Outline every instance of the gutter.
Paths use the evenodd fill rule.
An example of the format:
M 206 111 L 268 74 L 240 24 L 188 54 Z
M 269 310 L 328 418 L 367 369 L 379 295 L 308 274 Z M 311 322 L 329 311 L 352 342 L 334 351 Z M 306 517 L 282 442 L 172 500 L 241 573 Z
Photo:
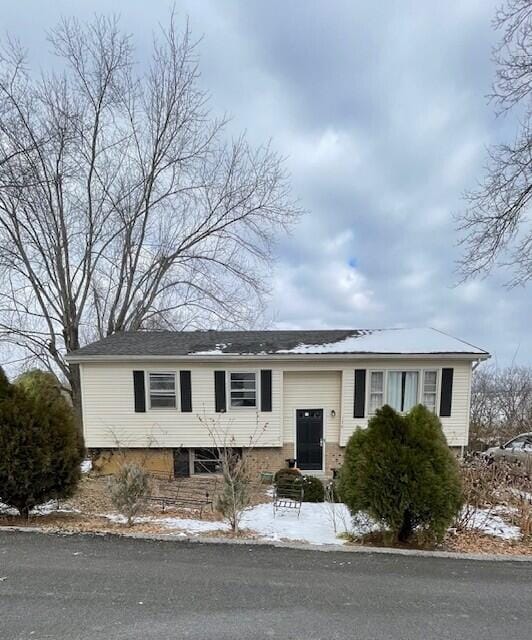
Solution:
M 465 352 L 447 353 L 382 353 L 360 352 L 358 353 L 329 353 L 301 354 L 297 353 L 289 354 L 284 353 L 264 354 L 229 354 L 197 355 L 193 354 L 181 355 L 77 355 L 73 354 L 66 356 L 66 361 L 71 364 L 78 364 L 94 362 L 124 362 L 133 361 L 138 362 L 161 361 L 212 362 L 245 361 L 255 360 L 264 361 L 313 361 L 387 359 L 415 360 L 419 359 L 438 360 L 464 360 L 477 362 L 476 367 L 480 362 L 491 358 L 490 353 L 469 353 Z

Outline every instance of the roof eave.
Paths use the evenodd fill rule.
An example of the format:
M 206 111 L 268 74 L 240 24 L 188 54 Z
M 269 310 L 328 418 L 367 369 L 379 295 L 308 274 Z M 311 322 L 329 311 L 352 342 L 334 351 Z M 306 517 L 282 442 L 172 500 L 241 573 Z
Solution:
M 392 353 L 359 352 L 355 353 L 304 353 L 242 354 L 164 355 L 79 355 L 72 354 L 66 357 L 67 362 L 71 364 L 78 364 L 94 362 L 155 361 L 181 361 L 214 362 L 249 360 L 355 360 L 380 359 L 421 359 L 482 361 L 491 358 L 489 353 L 448 352 L 440 353 L 435 352 L 429 353 Z

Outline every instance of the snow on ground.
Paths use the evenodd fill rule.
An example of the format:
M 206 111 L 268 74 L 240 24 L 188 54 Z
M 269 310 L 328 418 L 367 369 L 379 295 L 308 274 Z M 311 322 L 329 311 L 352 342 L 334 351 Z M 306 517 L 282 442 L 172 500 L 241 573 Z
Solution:
M 261 539 L 274 541 L 285 540 L 303 541 L 315 544 L 341 544 L 345 542 L 337 538 L 338 533 L 353 530 L 350 513 L 344 504 L 334 504 L 334 518 L 330 503 L 303 503 L 299 517 L 295 509 L 278 510 L 274 518 L 273 508 L 271 503 L 255 505 L 245 512 L 240 523 L 240 528 L 255 532 Z M 229 527 L 225 522 L 169 517 L 136 517 L 134 522 L 159 524 L 170 529 L 176 529 L 186 534 L 195 535 L 214 531 L 229 532 Z M 103 514 L 109 521 L 124 524 L 127 520 L 119 514 Z M 336 523 L 336 534 L 334 528 L 333 519 Z
M 245 513 L 241 522 L 241 528 L 250 529 L 258 533 L 261 538 L 274 541 L 285 539 L 290 540 L 298 540 L 316 544 L 341 544 L 345 542 L 337 538 L 337 534 L 351 529 L 351 516 L 345 504 L 335 504 L 337 529 L 335 534 L 331 512 L 332 505 L 328 503 L 303 503 L 299 517 L 297 515 L 297 511 L 292 509 L 278 510 L 274 517 L 272 504 L 261 504 L 254 507 Z
M 363 534 L 377 527 L 365 517 L 353 519 L 346 505 L 341 503 L 303 503 L 299 517 L 296 509 L 279 509 L 275 515 L 271 503 L 257 505 L 249 509 L 243 514 L 240 527 L 256 533 L 259 539 L 274 541 L 286 540 L 307 542 L 314 544 L 344 544 L 344 540 L 337 538 L 340 533 Z M 159 525 L 173 532 L 184 535 L 199 535 L 216 531 L 222 534 L 231 530 L 226 522 L 163 516 L 139 516 L 134 519 L 136 523 Z M 519 527 L 507 523 L 502 516 L 508 514 L 501 510 L 500 515 L 492 510 L 477 509 L 469 524 L 469 528 L 506 540 L 518 540 L 522 537 Z M 56 513 L 81 513 L 75 509 L 58 506 L 57 501 L 50 501 L 31 510 L 32 516 L 41 516 Z M 99 514 L 114 523 L 125 524 L 127 518 L 117 513 Z M 17 511 L 0 502 L 0 515 L 17 515 Z
M 228 531 L 229 527 L 226 523 L 218 521 L 211 521 L 172 517 L 137 516 L 134 520 L 135 523 L 139 523 L 159 524 L 170 529 L 177 529 L 183 532 L 183 535 L 189 534 L 193 535 L 220 530 L 223 531 Z M 120 514 L 102 514 L 105 518 L 114 523 L 125 524 L 128 520 Z
M 84 474 L 89 473 L 92 469 L 92 460 L 90 459 L 87 459 L 83 460 L 80 467 L 81 469 L 81 473 Z
M 33 516 L 41 516 L 56 513 L 78 513 L 80 512 L 76 509 L 68 507 L 62 507 L 56 500 L 52 500 L 35 507 L 30 513 Z M 19 515 L 18 510 L 5 504 L 0 501 L 0 515 L 6 515 L 15 516 Z
M 487 510 L 477 509 L 470 521 L 469 528 L 477 529 L 483 533 L 507 540 L 519 540 L 521 537 L 521 532 L 519 527 L 507 523 L 499 516 Z

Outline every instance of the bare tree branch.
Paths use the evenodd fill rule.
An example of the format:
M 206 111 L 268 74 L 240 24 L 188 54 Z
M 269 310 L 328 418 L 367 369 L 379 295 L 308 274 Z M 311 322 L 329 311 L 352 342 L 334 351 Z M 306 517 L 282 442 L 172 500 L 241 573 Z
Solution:
M 457 225 L 465 252 L 458 266 L 463 279 L 487 274 L 495 267 L 503 267 L 511 273 L 507 285 L 513 286 L 526 284 L 532 277 L 532 222 L 530 212 L 532 189 L 531 125 L 532 107 L 532 0 L 508 0 L 497 12 L 494 21 L 494 27 L 502 32 L 502 37 L 493 54 L 497 69 L 490 99 L 495 103 L 498 114 L 504 114 L 513 109 L 519 109 L 520 120 L 519 131 L 513 143 L 497 145 L 489 150 L 484 179 L 476 189 L 465 194 L 467 208 L 457 216 Z
M 88 340 L 125 330 L 253 324 L 268 290 L 267 279 L 276 233 L 290 228 L 301 212 L 292 200 L 283 161 L 268 145 L 253 149 L 243 136 L 228 142 L 225 131 L 226 120 L 209 115 L 207 95 L 199 86 L 198 58 L 188 25 L 179 34 L 173 14 L 154 40 L 150 64 L 140 68 L 134 63 L 133 38 L 122 33 L 118 20 L 99 16 L 87 25 L 65 18 L 47 37 L 60 62 L 58 69 L 37 78 L 27 70 L 24 52 L 18 43 L 7 40 L 0 58 L 0 340 L 25 349 L 42 364 L 60 370 L 67 378 L 79 407 L 78 369 L 67 364 L 64 356 Z

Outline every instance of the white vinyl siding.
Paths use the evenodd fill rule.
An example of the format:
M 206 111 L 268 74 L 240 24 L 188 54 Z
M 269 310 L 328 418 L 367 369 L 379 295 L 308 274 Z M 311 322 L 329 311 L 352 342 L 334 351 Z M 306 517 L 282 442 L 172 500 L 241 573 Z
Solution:
M 295 413 L 297 409 L 324 409 L 324 441 L 338 443 L 339 439 L 341 419 L 341 371 L 335 371 L 289 370 L 285 369 L 283 378 L 284 398 L 283 442 L 295 442 Z M 330 414 L 334 410 L 334 416 Z
M 154 361 L 83 363 L 81 367 L 83 418 L 86 446 L 91 448 L 124 447 L 213 447 L 207 427 L 218 424 L 234 437 L 234 446 L 245 447 L 253 435 L 260 432 L 259 446 L 271 447 L 294 441 L 295 408 L 324 408 L 325 440 L 345 445 L 356 427 L 366 427 L 369 415 L 370 372 L 379 370 L 438 371 L 438 389 L 436 395 L 436 414 L 439 414 L 441 367 L 454 367 L 452 402 L 452 416 L 440 418 L 449 446 L 467 445 L 468 434 L 471 362 L 466 360 L 398 359 L 339 360 L 323 358 L 305 361 L 285 359 L 269 360 L 254 360 L 250 358 L 239 365 L 218 360 L 214 362 L 174 361 Z M 260 412 L 260 397 L 255 408 L 216 413 L 214 403 L 214 371 L 257 371 L 261 369 L 272 369 L 272 412 Z M 179 370 L 191 370 L 192 412 L 150 410 L 148 398 L 145 413 L 134 413 L 133 369 L 155 372 L 172 371 L 176 373 L 176 389 L 179 381 Z M 366 418 L 353 418 L 355 368 L 366 369 Z M 227 404 L 230 410 L 230 389 L 226 384 Z M 146 394 L 150 390 L 146 378 Z M 260 386 L 257 374 L 257 393 Z
M 217 413 L 215 409 L 214 370 L 224 369 L 222 363 L 165 362 L 163 367 L 156 361 L 149 362 L 93 363 L 82 363 L 82 389 L 83 421 L 86 446 L 90 448 L 120 447 L 151 447 L 156 448 L 177 447 L 213 447 L 213 439 L 208 430 L 216 429 L 219 440 L 225 434 L 235 447 L 249 446 L 250 437 L 258 437 L 260 446 L 281 446 L 281 397 L 282 371 L 273 366 L 263 367 L 272 369 L 272 412 L 261 412 L 260 407 Z M 149 393 L 148 372 L 159 372 L 173 370 L 178 382 L 180 370 L 191 370 L 192 412 L 184 413 L 174 410 L 149 409 Z M 146 374 L 146 412 L 134 412 L 133 370 L 144 370 Z M 227 387 L 227 403 L 229 408 L 229 391 Z

